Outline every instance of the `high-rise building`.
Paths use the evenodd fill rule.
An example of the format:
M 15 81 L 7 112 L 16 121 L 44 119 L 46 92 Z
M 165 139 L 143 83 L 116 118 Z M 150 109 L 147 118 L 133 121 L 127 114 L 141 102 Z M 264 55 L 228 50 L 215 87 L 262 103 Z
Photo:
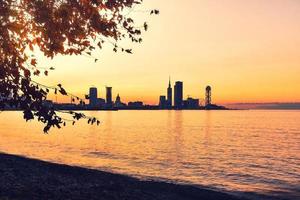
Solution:
M 98 101 L 97 92 L 97 88 L 95 87 L 91 87 L 89 90 L 89 104 L 92 106 L 96 106 Z
M 211 103 L 211 88 L 212 87 L 208 86 L 206 88 L 205 102 L 205 106 L 212 104 Z
M 112 87 L 106 87 L 106 105 L 108 106 L 112 106 Z
M 162 95 L 161 97 L 160 95 L 159 102 L 159 107 L 162 108 L 166 108 L 167 104 L 166 96 Z
M 115 104 L 117 104 L 121 103 L 121 99 L 119 95 L 120 94 L 118 94 L 115 101 Z
M 167 90 L 167 104 L 168 108 L 171 108 L 172 106 L 172 90 L 170 76 L 169 79 L 169 84 Z
M 176 109 L 181 109 L 183 104 L 183 82 L 179 81 L 178 80 L 175 84 L 174 89 L 174 105 Z

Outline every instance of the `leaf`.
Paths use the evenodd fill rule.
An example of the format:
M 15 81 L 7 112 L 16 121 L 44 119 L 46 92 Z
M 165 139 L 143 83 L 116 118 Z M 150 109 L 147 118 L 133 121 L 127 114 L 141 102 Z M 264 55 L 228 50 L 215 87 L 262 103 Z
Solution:
M 160 13 L 159 10 L 155 9 L 153 10 L 151 10 L 150 15 L 154 14 L 157 15 Z
M 49 129 L 50 131 L 50 126 L 48 125 L 46 126 L 45 126 L 43 130 L 45 132 L 43 133 L 48 133 Z
M 59 90 L 59 91 L 62 95 L 67 96 L 68 95 L 64 88 L 61 87 Z
M 39 76 L 40 74 L 40 70 L 35 70 L 33 74 L 36 76 Z
M 144 30 L 147 31 L 148 29 L 148 25 L 145 21 L 144 26 Z
M 23 118 L 27 121 L 34 119 L 34 116 L 31 110 L 27 109 L 28 110 L 23 111 L 23 115 L 24 113 Z
M 132 54 L 132 49 L 126 49 L 125 52 L 129 54 Z
M 101 42 L 98 42 L 97 45 L 101 50 L 102 48 Z
M 31 65 L 35 66 L 36 68 L 37 63 L 36 59 L 31 59 Z

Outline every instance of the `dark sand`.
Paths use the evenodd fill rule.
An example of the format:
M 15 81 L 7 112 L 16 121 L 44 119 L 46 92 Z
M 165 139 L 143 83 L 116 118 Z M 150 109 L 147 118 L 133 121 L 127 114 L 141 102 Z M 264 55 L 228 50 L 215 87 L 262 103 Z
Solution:
M 222 193 L 186 185 L 179 185 L 154 181 L 144 181 L 126 176 L 109 173 L 96 170 L 51 163 L 34 159 L 30 159 L 19 156 L 4 154 L 0 154 L 0 200 L 32 200 L 36 199 L 41 200 L 51 199 L 56 200 L 65 200 L 69 199 L 84 200 L 150 200 L 238 200 L 241 199 Z

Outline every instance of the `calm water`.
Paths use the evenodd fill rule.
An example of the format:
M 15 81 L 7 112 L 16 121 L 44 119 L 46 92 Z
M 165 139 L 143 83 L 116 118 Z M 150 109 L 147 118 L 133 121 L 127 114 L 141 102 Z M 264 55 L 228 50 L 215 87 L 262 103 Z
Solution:
M 88 112 L 87 114 L 96 116 L 103 121 L 102 125 L 98 127 L 88 125 L 83 121 L 74 126 L 70 125 L 61 130 L 54 130 L 48 135 L 42 134 L 42 125 L 36 122 L 25 123 L 20 112 L 4 112 L 0 114 L 0 151 L 15 154 L 51 161 L 94 168 L 126 174 L 144 178 L 161 179 L 175 182 L 188 183 L 209 187 L 219 190 L 237 193 L 242 192 L 251 192 L 246 195 L 252 198 L 256 195 L 283 196 L 293 200 L 300 196 L 300 111 L 120 111 L 116 112 Z

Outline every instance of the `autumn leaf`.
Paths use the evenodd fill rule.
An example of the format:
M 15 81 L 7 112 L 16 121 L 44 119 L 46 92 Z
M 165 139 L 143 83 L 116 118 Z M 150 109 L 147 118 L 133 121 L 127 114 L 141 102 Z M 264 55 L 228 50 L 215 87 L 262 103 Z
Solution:
M 36 59 L 32 59 L 31 61 L 31 65 L 36 66 L 37 64 L 37 63 Z

